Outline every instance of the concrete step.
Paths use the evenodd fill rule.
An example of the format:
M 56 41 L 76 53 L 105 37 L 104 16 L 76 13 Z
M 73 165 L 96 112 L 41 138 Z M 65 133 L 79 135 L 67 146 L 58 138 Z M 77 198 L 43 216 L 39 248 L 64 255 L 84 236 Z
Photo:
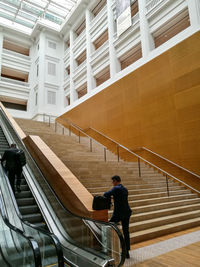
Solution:
M 200 218 L 194 218 L 183 221 L 171 223 L 169 224 L 151 228 L 149 229 L 144 230 L 131 233 L 130 235 L 131 243 L 135 243 L 144 241 L 155 238 L 161 236 L 184 230 L 190 228 L 195 227 L 200 225 Z
M 172 215 L 174 214 L 178 214 L 182 213 L 196 210 L 200 210 L 200 202 L 198 203 L 189 205 L 181 206 L 176 207 L 172 208 L 161 209 L 147 212 L 135 214 L 133 208 L 133 214 L 130 219 L 130 222 L 138 222 L 155 218 Z
M 197 203 L 200 204 L 200 199 L 198 198 L 189 198 L 191 199 L 178 200 L 169 202 L 161 203 L 151 204 L 143 206 L 133 207 L 134 214 L 142 213 L 147 212 L 172 208 L 183 206 L 197 204 Z
M 157 218 L 155 218 L 143 221 L 138 222 L 130 223 L 130 230 L 131 232 L 144 230 L 155 227 L 173 223 L 190 219 L 196 218 L 200 218 L 200 210 L 194 210 L 196 211 L 191 211 L 178 214 L 175 214 Z

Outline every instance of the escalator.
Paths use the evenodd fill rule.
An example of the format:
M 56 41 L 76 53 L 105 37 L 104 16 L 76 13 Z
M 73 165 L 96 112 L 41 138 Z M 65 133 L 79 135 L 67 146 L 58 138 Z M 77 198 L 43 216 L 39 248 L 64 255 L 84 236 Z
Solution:
M 16 143 L 18 148 L 23 149 L 26 155 L 27 163 L 23 170 L 23 177 L 21 183 L 21 192 L 16 194 L 16 201 L 9 184 L 8 179 L 4 172 L 4 180 L 7 184 L 8 192 L 12 198 L 13 206 L 18 217 L 22 220 L 25 225 L 44 232 L 53 233 L 54 239 L 56 235 L 59 239 L 58 244 L 61 243 L 65 261 L 69 266 L 75 267 L 116 266 L 122 266 L 125 259 L 125 246 L 123 238 L 120 231 L 114 224 L 97 221 L 90 219 L 77 216 L 68 211 L 62 204 L 56 194 L 48 183 L 35 162 L 13 128 L 4 111 L 0 108 L 0 120 L 1 124 L 0 135 L 1 154 L 12 143 Z M 48 242 L 46 242 L 46 255 L 51 258 L 52 243 L 49 244 L 49 253 L 48 250 Z M 56 247 L 54 243 L 54 251 Z
M 8 219 L 4 201 L 0 193 L 0 266 L 5 267 L 19 266 L 20 267 L 41 267 L 41 256 L 38 244 L 32 237 L 28 236 L 23 232 L 19 229 L 11 224 Z

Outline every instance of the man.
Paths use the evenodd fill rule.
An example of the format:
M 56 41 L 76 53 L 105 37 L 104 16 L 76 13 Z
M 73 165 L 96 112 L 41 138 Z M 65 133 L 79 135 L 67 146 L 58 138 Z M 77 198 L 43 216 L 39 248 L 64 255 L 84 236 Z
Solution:
M 113 196 L 114 200 L 114 209 L 112 217 L 109 222 L 113 222 L 117 223 L 121 221 L 122 225 L 122 228 L 126 245 L 126 258 L 130 258 L 129 252 L 130 248 L 130 244 L 129 225 L 129 220 L 132 212 L 129 206 L 128 201 L 128 191 L 121 183 L 121 178 L 117 175 L 112 177 L 112 182 L 114 187 L 109 191 L 104 193 L 104 197 L 109 197 Z
M 8 175 L 9 180 L 13 191 L 15 194 L 15 181 L 17 178 L 16 186 L 17 184 L 17 192 L 21 192 L 20 187 L 21 178 L 22 170 L 21 164 L 17 156 L 17 152 L 20 151 L 16 148 L 16 144 L 11 144 L 10 148 L 4 152 L 4 153 L 1 160 L 1 164 L 3 165 L 3 162 L 6 161 L 5 165 L 5 169 Z

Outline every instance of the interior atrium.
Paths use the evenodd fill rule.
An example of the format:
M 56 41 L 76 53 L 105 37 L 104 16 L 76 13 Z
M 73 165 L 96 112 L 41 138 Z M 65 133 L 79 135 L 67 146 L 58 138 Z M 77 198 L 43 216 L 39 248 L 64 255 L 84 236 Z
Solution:
M 70 267 L 161 266 L 177 267 L 182 266 L 199 266 L 200 232 L 200 21 L 200 0 L 0 0 L 0 158 L 2 159 L 0 169 L 0 262 L 2 266 Z M 113 195 L 111 208 L 94 209 L 94 198 L 122 184 L 128 189 L 128 201 L 132 214 L 128 216 L 128 229 L 124 224 L 124 218 L 121 214 L 118 221 L 113 221 L 116 210 L 116 194 Z M 18 151 L 24 151 L 26 161 L 21 170 L 20 179 L 15 169 L 12 186 L 11 172 L 7 168 L 6 151 L 12 149 L 12 144 L 16 144 Z M 117 175 L 122 179 L 116 186 L 111 178 Z M 127 228 L 129 232 L 127 241 Z

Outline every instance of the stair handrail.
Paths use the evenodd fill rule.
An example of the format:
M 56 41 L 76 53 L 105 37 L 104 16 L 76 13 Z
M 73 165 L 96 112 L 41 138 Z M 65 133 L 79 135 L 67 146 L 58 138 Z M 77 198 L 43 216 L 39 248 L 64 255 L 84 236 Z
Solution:
M 78 132 L 79 142 L 80 144 L 80 134 L 82 134 L 88 138 L 89 138 L 90 142 L 90 150 L 92 153 L 92 142 L 96 143 L 102 147 L 104 152 L 104 159 L 105 163 L 107 160 L 106 151 L 107 151 L 107 147 L 103 145 L 99 142 L 90 136 L 86 133 L 78 126 L 72 123 L 68 123 L 70 124 L 69 127 L 69 134 L 71 137 L 71 127 L 77 130 Z M 63 129 L 67 127 L 64 126 L 60 123 L 56 121 L 55 122 L 55 132 L 57 132 L 57 125 L 60 125 Z M 51 118 L 51 115 L 46 115 L 45 113 L 45 116 L 49 116 L 49 118 Z M 49 123 L 51 120 L 51 119 L 49 119 Z M 64 132 L 63 130 L 63 134 L 64 136 Z M 49 125 L 50 127 L 50 122 Z
M 52 233 L 46 230 L 36 226 L 35 225 L 28 222 L 29 221 L 24 220 L 23 216 L 22 216 L 18 206 L 12 189 L 7 175 L 3 167 L 1 165 L 0 168 L 2 168 L 2 172 L 4 176 L 6 183 L 11 199 L 12 202 L 15 209 L 16 213 L 18 217 L 22 223 L 22 225 L 24 224 L 31 228 L 38 231 L 47 236 L 51 239 L 55 247 L 58 259 L 58 267 L 64 267 L 64 263 L 63 256 L 62 248 L 60 242 L 55 234 Z
M 147 151 L 166 161 L 175 166 L 185 171 L 199 179 L 200 179 L 200 176 L 197 174 L 189 170 L 174 162 L 170 160 L 155 152 L 154 152 L 151 150 L 145 147 L 141 147 L 139 148 Z
M 170 177 L 194 191 L 198 194 L 200 194 L 200 191 L 194 188 L 188 184 L 182 181 L 173 175 L 169 173 L 152 163 L 135 153 L 126 147 L 122 145 L 116 141 L 109 137 L 97 130 L 92 127 L 87 128 L 90 129 L 91 129 L 104 137 L 112 142 L 116 144 L 117 148 L 117 152 L 118 160 L 118 162 L 120 157 L 119 150 L 120 146 L 122 148 L 131 154 L 135 156 L 138 160 L 138 165 L 139 177 L 141 177 L 141 168 L 140 163 L 141 159 L 143 161 L 152 167 L 163 173 L 165 175 L 166 179 L 167 193 L 169 198 L 169 189 L 168 178 Z M 73 123 L 67 119 L 65 119 L 70 125 L 79 129 L 83 132 L 83 129 Z M 63 124 L 62 126 L 64 127 Z M 103 146 L 102 143 L 101 145 Z
M 11 224 L 8 218 L 7 217 L 5 209 L 5 203 L 0 189 L 0 212 L 2 216 L 4 222 L 7 226 L 9 228 L 18 234 L 22 236 L 23 236 L 23 238 L 27 240 L 33 252 L 35 264 L 35 267 L 40 267 L 42 266 L 41 259 L 41 255 L 38 243 L 37 242 L 32 236 L 28 236 L 21 230 L 15 226 Z
M 74 216 L 83 219 L 81 220 L 85 220 L 102 224 L 102 225 L 108 225 L 115 230 L 119 238 L 122 251 L 121 254 L 121 260 L 118 266 L 123 266 L 123 265 L 125 261 L 125 250 L 126 252 L 125 246 L 125 242 L 121 232 L 118 227 L 114 223 L 97 220 L 90 218 L 83 217 L 76 214 L 74 214 L 65 207 L 60 200 L 57 194 L 52 187 L 48 182 L 46 178 L 42 173 L 40 169 L 32 156 L 15 129 L 4 111 L 1 107 L 0 109 L 4 116 L 4 118 L 8 123 L 13 130 L 18 138 L 24 149 L 27 153 L 33 162 L 40 174 L 42 175 L 43 179 L 58 202 L 62 207 L 65 211 L 65 212 L 69 213 Z M 77 244 L 75 245 L 83 249 L 84 248 Z

